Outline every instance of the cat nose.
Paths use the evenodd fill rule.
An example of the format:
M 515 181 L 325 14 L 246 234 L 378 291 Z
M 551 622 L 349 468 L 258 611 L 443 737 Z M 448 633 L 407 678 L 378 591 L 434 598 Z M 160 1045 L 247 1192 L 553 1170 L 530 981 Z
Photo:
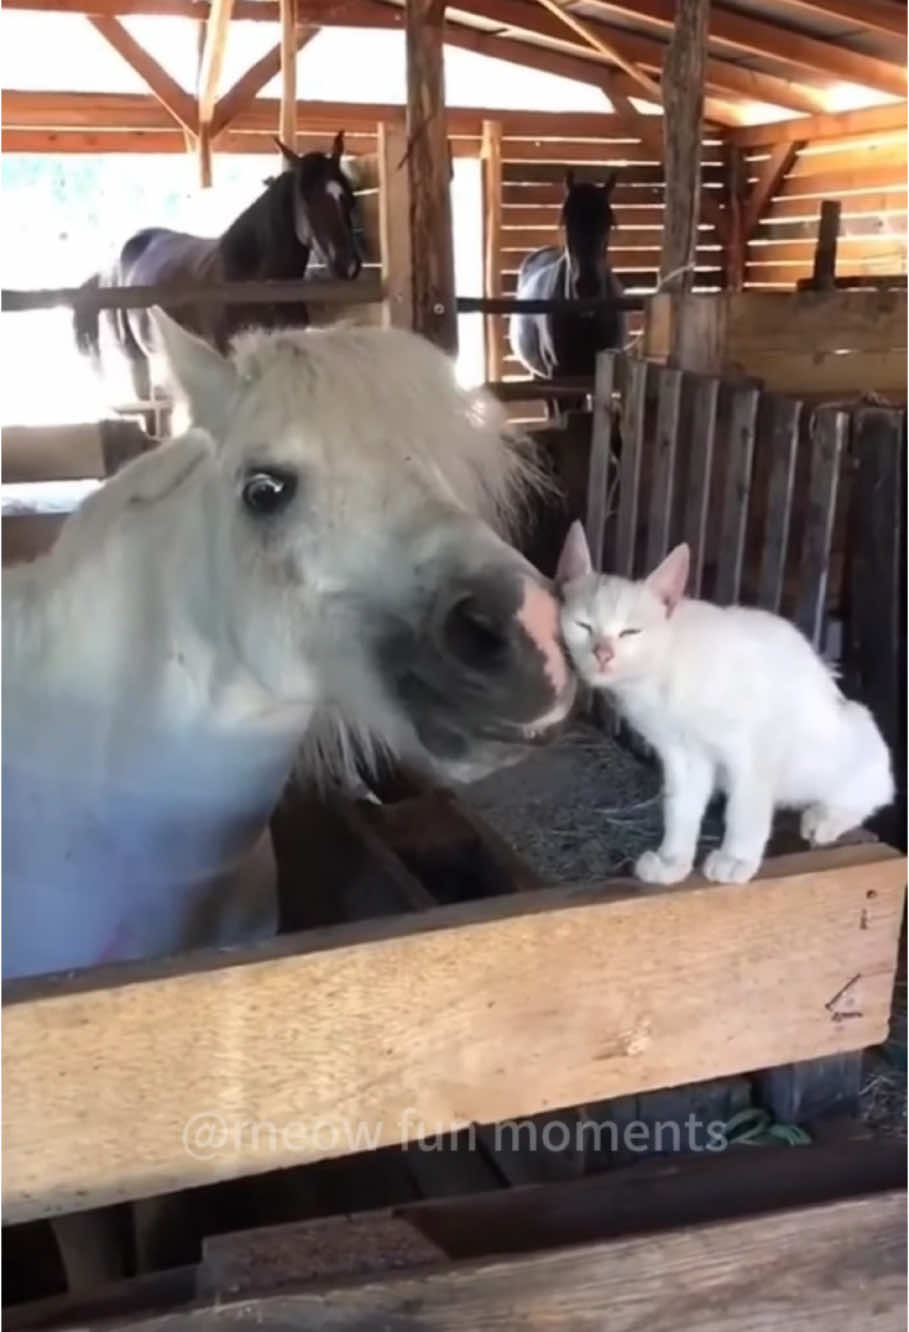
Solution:
M 601 667 L 606 667 L 615 655 L 613 643 L 607 639 L 600 639 L 595 642 L 593 649 L 594 656 Z

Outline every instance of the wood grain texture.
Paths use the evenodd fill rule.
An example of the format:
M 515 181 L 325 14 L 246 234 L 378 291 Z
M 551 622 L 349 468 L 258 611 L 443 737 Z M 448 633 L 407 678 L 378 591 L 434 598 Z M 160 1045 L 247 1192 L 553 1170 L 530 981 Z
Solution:
M 502 265 L 502 130 L 500 121 L 487 120 L 483 125 L 482 154 L 484 226 L 484 295 L 496 299 L 502 295 L 501 271 Z M 486 378 L 491 381 L 500 380 L 502 373 L 502 358 L 501 317 L 487 316 L 484 325 Z
M 470 1332 L 494 1328 L 506 1332 L 633 1332 L 645 1327 L 651 1332 L 765 1332 L 776 1327 L 792 1332 L 902 1332 L 905 1326 L 905 1192 L 895 1191 L 865 1198 L 644 1237 L 577 1246 L 514 1258 L 502 1258 L 357 1281 L 346 1286 L 279 1293 L 217 1304 L 204 1309 L 149 1318 L 136 1323 L 134 1332 L 176 1332 L 176 1328 L 253 1326 L 276 1332 L 293 1327 L 313 1332 L 356 1332 L 388 1327 L 396 1332 Z
M 704 82 L 710 10 L 709 0 L 677 0 L 675 25 L 665 57 L 662 84 L 664 160 L 666 185 L 666 206 L 660 264 L 660 276 L 664 289 L 679 292 L 692 289 L 700 203 Z M 671 355 L 676 357 L 678 349 L 674 338 Z
M 615 883 L 598 891 L 563 888 L 441 909 L 411 918 L 312 932 L 249 951 L 210 954 L 7 987 L 4 1015 L 4 1203 L 8 1222 L 89 1207 L 400 1141 L 457 1124 L 484 1123 L 866 1046 L 885 1037 L 905 881 L 904 860 L 886 847 L 848 847 L 769 862 L 761 879 L 743 887 L 705 886 L 697 879 L 678 890 L 653 892 Z M 208 1148 L 190 1153 L 183 1140 L 192 1117 L 214 1114 Z
M 413 293 L 412 286 L 413 262 L 410 227 L 410 184 L 406 165 L 407 141 L 403 127 L 379 124 L 377 149 L 380 211 L 379 225 L 383 283 L 386 295 L 382 317 L 388 326 L 412 328 Z

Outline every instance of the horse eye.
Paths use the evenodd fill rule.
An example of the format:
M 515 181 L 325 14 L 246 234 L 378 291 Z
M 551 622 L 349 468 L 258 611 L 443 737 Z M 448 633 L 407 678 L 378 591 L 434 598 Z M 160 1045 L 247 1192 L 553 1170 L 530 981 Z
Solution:
M 633 636 L 638 634 L 642 631 L 638 628 L 626 628 L 620 632 L 620 637 L 624 637 Z
M 250 512 L 258 516 L 267 516 L 275 514 L 288 505 L 293 498 L 297 488 L 297 478 L 292 472 L 260 469 L 251 472 L 246 476 L 242 491 L 243 503 Z

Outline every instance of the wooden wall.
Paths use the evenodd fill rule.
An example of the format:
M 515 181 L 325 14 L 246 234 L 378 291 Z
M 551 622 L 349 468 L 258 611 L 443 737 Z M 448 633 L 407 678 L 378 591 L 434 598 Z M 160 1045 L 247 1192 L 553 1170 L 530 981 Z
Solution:
M 750 287 L 792 288 L 799 279 L 810 277 L 820 204 L 824 198 L 842 201 L 841 227 L 837 255 L 837 276 L 907 273 L 907 159 L 905 130 L 892 130 L 881 133 L 814 141 L 797 148 L 793 162 L 748 245 L 745 282 Z M 770 144 L 747 149 L 748 175 L 754 179 L 770 150 Z

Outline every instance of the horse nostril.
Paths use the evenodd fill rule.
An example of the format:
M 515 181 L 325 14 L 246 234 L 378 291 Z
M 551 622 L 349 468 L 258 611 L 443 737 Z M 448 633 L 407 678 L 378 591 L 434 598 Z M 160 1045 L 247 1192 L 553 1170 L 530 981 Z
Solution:
M 495 669 L 509 653 L 509 639 L 500 619 L 491 614 L 474 595 L 468 594 L 459 599 L 446 614 L 442 631 L 444 647 L 461 663 L 476 669 Z

